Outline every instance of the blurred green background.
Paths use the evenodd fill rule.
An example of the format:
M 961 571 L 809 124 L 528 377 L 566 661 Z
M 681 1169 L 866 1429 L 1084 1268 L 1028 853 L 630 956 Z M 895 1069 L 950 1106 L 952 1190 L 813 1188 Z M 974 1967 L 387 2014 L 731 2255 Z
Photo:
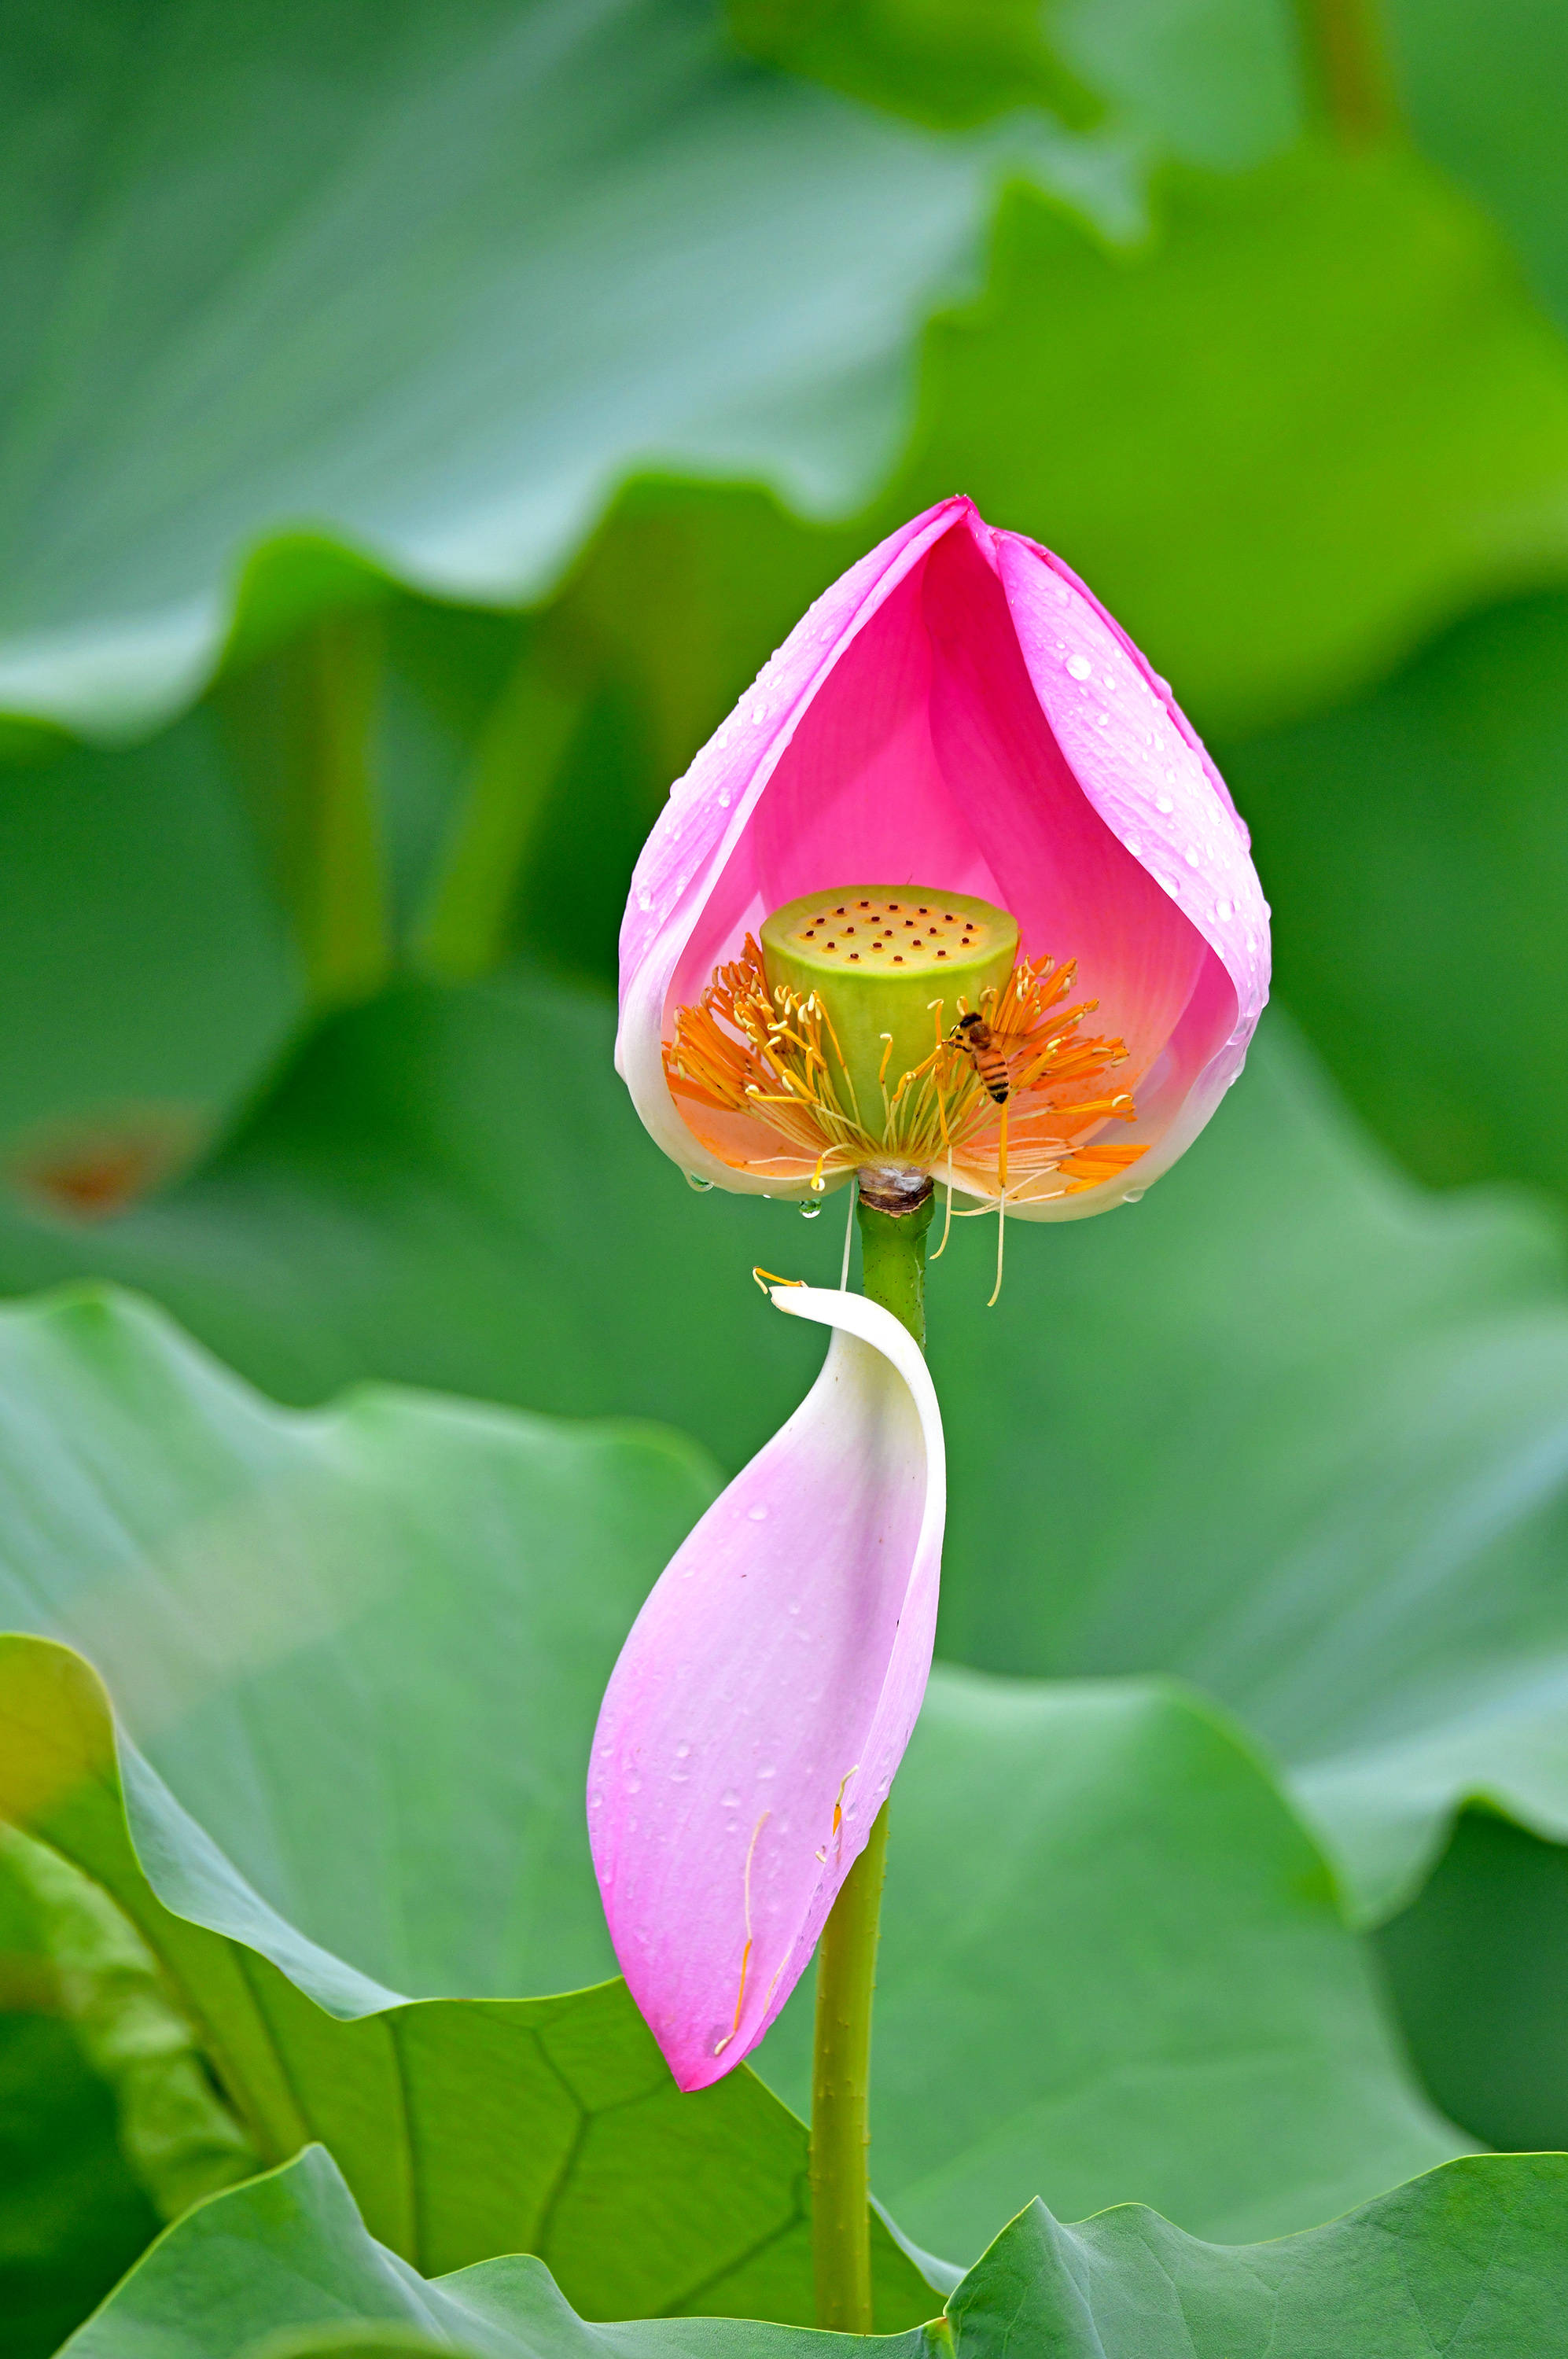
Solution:
M 1136 1216 L 1016 1238 L 997 1313 L 972 1232 L 938 1273 L 931 1347 L 953 1430 L 953 1511 L 942 1650 L 982 1669 L 1046 1674 L 1175 1669 L 1243 1714 L 1335 1854 L 1428 2089 L 1469 2133 L 1500 2146 L 1568 2142 L 1568 1827 L 1542 1767 L 1568 1716 L 1568 1371 L 1563 1294 L 1568 1064 L 1568 16 L 1530 0 L 443 0 L 441 5 L 19 0 L 2 10 L 0 587 L 0 1282 L 13 1294 L 86 1275 L 143 1288 L 240 1372 L 286 1404 L 376 1376 L 572 1414 L 656 1414 L 736 1465 L 800 1397 L 814 1346 L 768 1328 L 747 1267 L 837 1268 L 839 1222 L 691 1194 L 639 1133 L 608 1066 L 615 935 L 631 862 L 669 788 L 810 599 L 877 536 L 952 490 L 1062 553 L 1166 672 L 1234 787 L 1275 913 L 1278 994 L 1247 1077 L 1192 1156 Z M 3 2068 L 24 2093 L 74 2035 L 21 1915 L 5 1940 Z M 150 2230 L 145 2184 L 103 2164 L 100 2239 L 26 2347 L 47 2351 Z M 1358 1842 L 1354 1765 L 1409 1746 L 1410 1837 L 1397 1858 Z M 0 2295 L 19 2301 L 48 2259 L 51 2190 L 0 2212 Z M 1511 1768 L 1449 1734 L 1466 1679 L 1528 1731 Z M 115 2145 L 109 2084 L 71 2048 L 71 2137 Z

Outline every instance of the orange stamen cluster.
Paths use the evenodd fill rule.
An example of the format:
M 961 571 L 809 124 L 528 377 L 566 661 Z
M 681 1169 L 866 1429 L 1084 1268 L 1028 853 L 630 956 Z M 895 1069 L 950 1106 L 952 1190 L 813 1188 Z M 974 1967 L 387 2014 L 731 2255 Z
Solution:
M 998 1104 L 969 1049 L 943 1026 L 945 1002 L 932 1001 L 932 1049 L 912 1071 L 889 1074 L 890 1037 L 876 1106 L 859 1103 L 820 993 L 802 999 L 783 984 L 769 991 L 757 942 L 748 936 L 740 960 L 719 967 L 696 1005 L 681 1008 L 663 1058 L 670 1086 L 713 1151 L 734 1166 L 824 1187 L 828 1179 L 869 1165 L 898 1165 L 931 1173 L 966 1193 L 1018 1206 L 1099 1185 L 1136 1162 L 1147 1148 L 1085 1136 L 1109 1121 L 1131 1122 L 1137 1114 L 1130 1092 L 1094 1089 L 1127 1054 L 1121 1039 L 1080 1033 L 1096 1001 L 1068 1005 L 1077 962 L 1019 959 L 1003 986 L 983 991 L 977 1009 L 991 1035 L 991 1070 L 1000 1059 L 1008 1082 L 1005 1101 Z M 708 1138 L 701 1110 L 764 1125 L 773 1145 L 731 1128 Z

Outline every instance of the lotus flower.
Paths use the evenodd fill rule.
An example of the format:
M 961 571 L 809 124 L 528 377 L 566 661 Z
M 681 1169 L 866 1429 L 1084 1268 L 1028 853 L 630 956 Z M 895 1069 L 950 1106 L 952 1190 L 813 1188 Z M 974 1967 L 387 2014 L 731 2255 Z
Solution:
M 1267 990 L 1268 916 L 1235 807 L 1163 681 L 1061 560 L 953 498 L 896 532 L 820 599 L 678 785 L 638 863 L 624 927 L 618 1064 L 651 1136 L 691 1175 L 732 1190 L 804 1199 L 855 1177 L 876 1212 L 900 1216 L 927 1206 L 934 1183 L 1031 1219 L 1074 1217 L 1122 1201 L 1173 1163 L 1237 1073 Z M 850 1294 L 775 1287 L 777 1307 L 835 1329 L 823 1373 L 803 1407 L 717 1501 L 656 1584 L 610 1680 L 591 1760 L 590 1836 L 613 1939 L 628 1983 L 682 2088 L 705 2086 L 755 2048 L 797 1980 L 887 1790 L 925 1691 L 934 1625 L 945 1487 L 940 1419 L 923 1359 L 889 1311 Z
M 613 1941 L 629 1986 L 682 2089 L 702 2088 L 733 2068 L 760 2040 L 809 1961 L 827 1915 L 888 1790 L 921 1703 L 931 1660 L 945 1506 L 945 1458 L 937 1401 L 920 1351 L 890 1312 L 855 1294 L 774 1285 L 778 1309 L 835 1331 L 822 1372 L 804 1404 L 709 1509 L 662 1574 L 636 1621 L 605 1693 L 590 1761 L 589 1834 Z
M 1083 1216 L 1141 1191 L 1191 1144 L 1237 1073 L 1268 989 L 1269 918 L 1235 805 L 1169 689 L 1071 570 L 1031 540 L 985 526 L 967 498 L 952 498 L 915 518 L 855 566 L 816 603 L 677 785 L 639 859 L 622 932 L 618 1067 L 655 1141 L 693 1177 L 731 1190 L 803 1199 L 860 1173 L 907 1186 L 932 1180 L 1032 1220 Z M 875 975 L 884 995 L 844 995 Z

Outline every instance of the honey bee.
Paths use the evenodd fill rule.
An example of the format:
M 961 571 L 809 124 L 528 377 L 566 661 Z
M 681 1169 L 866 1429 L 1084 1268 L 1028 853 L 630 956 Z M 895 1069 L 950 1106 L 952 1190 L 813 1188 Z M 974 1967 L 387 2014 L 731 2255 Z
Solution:
M 998 1104 L 1005 1103 L 1009 1094 L 1010 1083 L 1007 1059 L 990 1026 L 978 1012 L 969 1012 L 959 1018 L 949 1037 L 952 1044 L 964 1053 L 993 1101 Z

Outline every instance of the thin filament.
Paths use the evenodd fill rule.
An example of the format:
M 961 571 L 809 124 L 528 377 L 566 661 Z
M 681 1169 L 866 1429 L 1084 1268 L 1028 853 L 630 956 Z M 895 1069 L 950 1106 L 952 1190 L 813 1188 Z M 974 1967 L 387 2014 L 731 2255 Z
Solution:
M 998 1198 L 996 1207 L 998 1226 L 996 1271 L 995 1287 L 986 1307 L 995 1307 L 999 1298 L 1003 1281 L 1004 1261 L 1006 1200 L 1004 1196 Z
M 942 1256 L 947 1247 L 952 1226 L 953 1185 L 950 1175 L 945 1182 L 945 1200 L 944 1224 L 941 1242 L 937 1249 L 930 1257 L 931 1263 Z

